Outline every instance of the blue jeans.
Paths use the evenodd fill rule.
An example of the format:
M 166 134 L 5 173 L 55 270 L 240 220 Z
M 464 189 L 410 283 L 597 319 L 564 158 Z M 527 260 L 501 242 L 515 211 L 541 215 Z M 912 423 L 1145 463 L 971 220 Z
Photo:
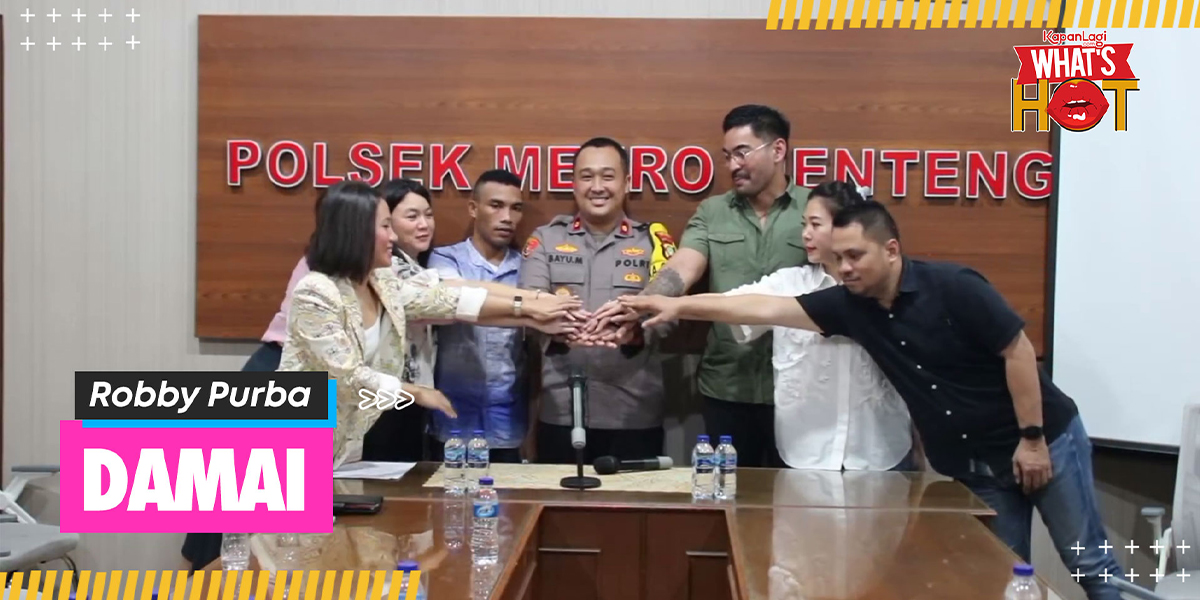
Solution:
M 977 462 L 975 473 L 959 480 L 998 513 L 991 523 L 992 531 L 1026 562 L 1030 561 L 1031 509 L 1036 506 L 1051 535 L 1055 548 L 1071 573 L 1079 572 L 1085 575 L 1078 581 L 1090 600 L 1121 600 L 1117 588 L 1106 582 L 1103 573 L 1124 578 L 1123 572 L 1114 557 L 1113 548 L 1101 549 L 1101 545 L 1109 545 L 1096 500 L 1092 468 L 1092 445 L 1078 415 L 1070 423 L 1064 433 L 1049 445 L 1053 474 L 1049 484 L 1029 495 L 1024 494 L 1009 467 L 996 474 L 988 467 Z M 1079 554 L 1072 547 L 1085 547 Z

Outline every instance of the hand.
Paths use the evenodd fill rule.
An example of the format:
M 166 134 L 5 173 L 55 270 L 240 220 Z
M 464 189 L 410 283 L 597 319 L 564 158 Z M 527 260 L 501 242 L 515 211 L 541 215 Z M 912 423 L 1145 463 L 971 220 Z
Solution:
M 536 321 L 543 322 L 566 316 L 582 308 L 582 303 L 579 298 L 543 293 L 532 298 L 524 299 L 522 309 L 523 313 Z M 575 316 L 570 317 L 573 321 Z
M 622 305 L 638 314 L 649 314 L 654 316 L 641 324 L 645 328 L 649 328 L 659 324 L 678 320 L 679 298 L 655 295 L 638 295 L 636 296 L 621 296 L 618 300 Z
M 598 332 L 612 324 L 620 324 L 629 322 L 637 319 L 638 315 L 635 311 L 629 309 L 620 303 L 618 299 L 611 299 L 603 305 L 592 315 L 591 319 L 584 328 L 584 332 L 593 333 Z
M 569 314 L 566 316 L 543 322 L 536 321 L 529 325 L 541 332 L 553 336 L 563 336 L 575 334 L 579 330 L 582 320 L 572 320 Z
M 413 390 L 411 393 L 415 400 L 415 403 L 426 408 L 440 411 L 455 420 L 458 416 L 449 400 L 439 390 L 422 386 L 413 386 Z
M 1026 494 L 1032 493 L 1049 483 L 1053 475 L 1051 461 L 1047 444 L 1044 437 L 1037 440 L 1022 439 L 1019 443 L 1013 457 L 1014 477 L 1021 485 Z

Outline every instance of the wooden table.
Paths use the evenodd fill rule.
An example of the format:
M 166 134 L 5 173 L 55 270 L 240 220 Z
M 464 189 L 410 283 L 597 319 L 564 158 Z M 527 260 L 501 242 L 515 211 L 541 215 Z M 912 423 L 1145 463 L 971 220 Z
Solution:
M 467 502 L 422 485 L 438 465 L 420 464 L 399 481 L 337 481 L 342 491 L 381 495 L 386 499 L 378 515 L 338 517 L 336 528 L 395 537 L 395 546 L 363 553 L 383 562 L 408 558 L 419 560 L 431 598 L 521 600 L 727 600 L 856 599 L 1001 599 L 1017 558 L 983 523 L 995 513 L 962 485 L 929 473 L 850 473 L 757 469 L 740 469 L 738 498 L 731 502 L 693 501 L 689 494 L 551 490 L 519 490 L 499 488 L 501 545 L 499 564 L 490 568 L 474 567 L 469 546 L 470 524 Z M 355 552 L 341 552 L 336 563 L 321 563 L 312 569 L 376 569 L 376 563 L 356 564 Z

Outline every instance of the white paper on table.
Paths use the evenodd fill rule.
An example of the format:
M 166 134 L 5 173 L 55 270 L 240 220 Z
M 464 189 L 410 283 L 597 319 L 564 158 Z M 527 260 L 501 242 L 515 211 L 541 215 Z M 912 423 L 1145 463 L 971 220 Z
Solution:
M 413 462 L 388 462 L 361 461 L 344 464 L 333 472 L 333 479 L 363 479 L 398 480 L 417 464 Z

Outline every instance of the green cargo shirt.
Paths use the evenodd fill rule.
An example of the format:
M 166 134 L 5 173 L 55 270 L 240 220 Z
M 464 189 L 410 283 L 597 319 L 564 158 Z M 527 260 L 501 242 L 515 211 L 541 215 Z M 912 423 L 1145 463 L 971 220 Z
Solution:
M 765 227 L 760 228 L 758 216 L 748 201 L 731 191 L 705 199 L 688 222 L 680 242 L 680 248 L 692 248 L 707 257 L 710 292 L 722 293 L 753 282 L 780 269 L 807 264 L 807 255 L 802 238 L 803 216 L 810 189 L 795 186 L 790 180 L 786 192 L 777 199 L 768 212 Z M 702 394 L 719 400 L 760 404 L 774 404 L 774 389 L 772 360 L 772 334 L 767 334 L 748 344 L 737 344 L 729 324 L 714 323 L 709 332 L 705 350 L 698 369 L 699 390 Z

